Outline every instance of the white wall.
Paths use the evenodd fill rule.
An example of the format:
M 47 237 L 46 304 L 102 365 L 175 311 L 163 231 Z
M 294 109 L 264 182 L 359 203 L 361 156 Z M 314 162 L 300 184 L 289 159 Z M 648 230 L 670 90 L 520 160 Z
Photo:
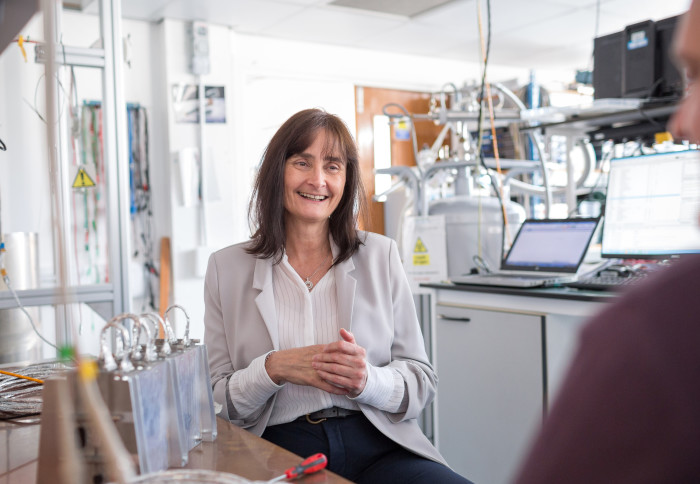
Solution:
M 43 124 L 30 107 L 36 100 L 37 106 L 44 106 L 43 66 L 34 63 L 32 44 L 28 45 L 29 62 L 25 63 L 17 44 L 10 44 L 0 56 L 0 136 L 8 150 L 0 153 L 0 229 L 2 233 L 21 232 L 39 232 L 39 268 L 42 284 L 47 274 L 53 274 L 53 259 L 50 233 L 51 209 L 49 198 L 48 167 L 46 145 L 46 131 Z M 44 308 L 40 313 L 39 320 L 35 322 L 48 340 L 54 341 L 53 311 Z M 42 38 L 41 21 L 32 23 L 22 32 L 36 38 Z M 32 330 L 27 322 L 27 332 Z M 49 351 L 49 346 L 45 345 L 44 350 Z M 11 257 L 9 251 L 5 257 Z M 13 275 L 9 273 L 11 281 Z
M 0 220 L 3 232 L 31 232 L 50 233 L 51 211 L 49 198 L 48 169 L 45 127 L 33 110 L 35 102 L 39 112 L 44 115 L 44 66 L 34 63 L 33 44 L 27 44 L 28 62 L 24 61 L 17 45 L 12 43 L 0 56 L 0 135 L 7 147 L 7 151 L 0 153 L 0 195 L 1 205 Z M 42 236 L 39 241 L 41 254 L 40 261 L 41 273 L 52 271 L 53 265 L 51 240 Z M 33 38 L 43 38 L 41 18 L 31 22 L 23 32 Z
M 233 151 L 233 134 L 231 118 L 233 113 L 231 78 L 233 78 L 231 56 L 226 54 L 229 38 L 228 28 L 215 27 L 209 28 L 209 42 L 211 54 L 211 72 L 201 77 L 204 85 L 225 86 L 227 122 L 223 124 L 207 123 L 204 127 L 205 144 L 204 159 L 206 178 L 205 207 L 197 202 L 187 206 L 182 196 L 179 153 L 183 149 L 199 147 L 199 126 L 195 124 L 176 123 L 171 96 L 172 86 L 179 84 L 197 84 L 197 77 L 189 73 L 187 55 L 187 23 L 165 20 L 154 27 L 160 40 L 159 47 L 161 76 L 158 103 L 166 114 L 167 138 L 164 178 L 169 183 L 159 196 L 164 196 L 170 206 L 169 227 L 171 246 L 173 277 L 172 302 L 184 306 L 191 318 L 191 337 L 201 338 L 203 334 L 203 276 L 208 255 L 214 250 L 234 241 L 235 218 L 240 215 L 234 208 L 234 192 L 229 187 L 230 180 L 236 176 Z M 180 312 L 173 312 L 177 334 L 182 335 L 184 319 Z M 206 210 L 206 236 L 202 235 L 202 209 Z

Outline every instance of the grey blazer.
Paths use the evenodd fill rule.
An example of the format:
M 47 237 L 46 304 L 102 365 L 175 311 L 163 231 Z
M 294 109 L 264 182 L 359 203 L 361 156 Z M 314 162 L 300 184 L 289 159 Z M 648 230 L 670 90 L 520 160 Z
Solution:
M 398 370 L 404 379 L 408 405 L 406 413 L 390 414 L 365 404 L 360 404 L 362 412 L 383 434 L 414 453 L 441 463 L 446 462 L 419 428 L 416 418 L 435 396 L 437 377 L 428 360 L 410 289 L 395 242 L 391 239 L 374 233 L 360 233 L 366 242 L 352 257 L 336 266 L 336 280 L 340 325 L 353 333 L 358 344 L 366 349 L 368 363 L 380 367 L 388 365 Z M 272 262 L 268 259 L 258 259 L 245 252 L 246 242 L 219 250 L 210 256 L 205 281 L 205 339 L 208 350 L 214 400 L 223 407 L 218 415 L 258 435 L 264 432 L 277 396 L 272 396 L 255 418 L 244 419 L 235 413 L 235 408 L 227 404 L 227 379 L 234 371 L 248 367 L 252 360 L 271 350 L 279 348 L 278 331 L 272 280 Z

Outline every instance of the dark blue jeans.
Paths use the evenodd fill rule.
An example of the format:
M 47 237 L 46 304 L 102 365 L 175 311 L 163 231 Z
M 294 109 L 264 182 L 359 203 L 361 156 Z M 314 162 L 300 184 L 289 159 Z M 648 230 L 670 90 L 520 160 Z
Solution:
M 284 424 L 267 427 L 262 437 L 304 458 L 319 452 L 324 453 L 328 459 L 327 469 L 347 479 L 360 484 L 392 483 L 403 484 L 436 483 L 445 484 L 449 483 L 470 484 L 468 480 L 441 464 L 419 456 L 403 448 L 382 434 L 361 413 L 346 417 L 330 418 L 319 424 L 310 424 L 304 419 Z

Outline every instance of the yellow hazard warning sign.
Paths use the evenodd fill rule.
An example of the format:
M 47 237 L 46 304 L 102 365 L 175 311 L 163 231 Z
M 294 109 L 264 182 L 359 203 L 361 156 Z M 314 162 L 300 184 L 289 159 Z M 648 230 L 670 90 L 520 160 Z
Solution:
M 95 183 L 90 177 L 87 173 L 84 168 L 80 168 L 76 176 L 72 185 L 73 188 L 81 188 L 94 187 Z
M 414 254 L 413 257 L 413 265 L 416 266 L 426 266 L 430 265 L 430 258 L 429 254 Z
M 413 266 L 425 266 L 430 265 L 430 257 L 427 248 L 419 236 L 416 241 L 414 248 L 413 261 Z
M 423 294 L 431 292 L 421 286 L 425 283 L 441 281 L 447 278 L 446 240 L 445 233 L 445 215 L 432 215 L 428 216 L 407 216 L 404 220 L 401 243 L 403 263 L 413 294 Z

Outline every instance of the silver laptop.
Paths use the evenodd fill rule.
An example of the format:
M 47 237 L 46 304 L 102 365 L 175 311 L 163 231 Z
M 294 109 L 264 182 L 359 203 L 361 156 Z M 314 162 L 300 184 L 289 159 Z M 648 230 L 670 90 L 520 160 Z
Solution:
M 458 276 L 451 278 L 452 283 L 459 284 L 484 285 L 514 287 L 528 287 L 547 286 L 575 281 L 577 274 L 599 222 L 599 218 L 577 218 L 575 219 L 528 219 L 523 222 L 508 253 L 497 272 Z

